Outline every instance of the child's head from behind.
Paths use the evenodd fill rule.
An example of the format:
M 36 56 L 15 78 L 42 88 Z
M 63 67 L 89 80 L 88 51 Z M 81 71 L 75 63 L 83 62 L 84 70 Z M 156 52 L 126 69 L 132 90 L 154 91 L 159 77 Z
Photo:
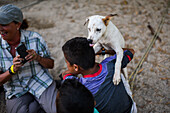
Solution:
M 75 79 L 66 79 L 60 88 L 57 95 L 56 103 L 57 109 L 57 113 L 93 113 L 94 107 L 94 100 L 93 96 L 89 90 L 83 85 Z
M 80 37 L 76 37 L 68 41 L 64 44 L 62 48 L 64 55 L 66 59 L 70 64 L 71 65 L 75 64 L 80 66 L 82 68 L 86 70 L 93 67 L 95 63 L 95 55 L 93 47 L 90 47 L 89 45 L 89 41 L 88 43 L 87 38 Z

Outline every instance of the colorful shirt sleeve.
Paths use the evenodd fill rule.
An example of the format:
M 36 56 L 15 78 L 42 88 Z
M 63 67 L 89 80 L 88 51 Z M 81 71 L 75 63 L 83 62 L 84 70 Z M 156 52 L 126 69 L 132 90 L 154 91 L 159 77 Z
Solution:
M 127 51 L 124 51 L 124 56 L 123 56 L 121 68 L 125 68 L 129 62 L 133 59 L 133 55 L 129 50 L 125 50 Z
M 126 67 L 128 63 L 132 60 L 133 56 L 133 55 L 129 50 L 125 50 L 123 54 L 123 56 L 121 68 L 122 68 Z M 113 61 L 115 64 L 116 60 L 116 56 L 117 58 L 116 53 L 115 55 L 107 58 L 100 63 L 103 64 L 110 62 L 111 61 Z

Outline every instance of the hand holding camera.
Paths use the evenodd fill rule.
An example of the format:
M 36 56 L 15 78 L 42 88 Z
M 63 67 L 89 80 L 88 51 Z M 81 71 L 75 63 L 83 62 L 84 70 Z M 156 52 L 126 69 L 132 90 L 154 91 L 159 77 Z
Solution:
M 27 50 L 26 46 L 24 45 L 26 44 L 24 44 L 20 45 L 18 48 L 17 46 L 17 51 L 20 56 L 20 58 L 24 59 L 21 61 L 23 65 L 24 64 L 28 61 L 30 62 L 34 60 L 37 60 L 38 59 L 38 55 L 33 49 Z
M 28 55 L 24 58 L 30 62 L 34 60 L 38 60 L 39 59 L 39 55 L 37 54 L 35 50 L 32 49 L 25 51 L 28 52 Z

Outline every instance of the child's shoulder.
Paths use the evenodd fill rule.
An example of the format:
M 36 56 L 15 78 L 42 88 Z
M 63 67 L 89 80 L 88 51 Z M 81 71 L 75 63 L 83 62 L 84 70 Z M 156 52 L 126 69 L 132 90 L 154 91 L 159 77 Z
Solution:
M 116 59 L 117 55 L 116 57 L 116 54 L 113 56 L 108 57 L 101 62 L 101 64 L 107 63 Z M 131 51 L 127 50 L 125 50 L 124 53 L 124 55 L 129 55 L 127 56 L 133 57 L 133 53 Z
M 109 62 L 115 59 L 116 59 L 116 55 L 108 57 L 101 62 L 101 64 L 104 64 Z

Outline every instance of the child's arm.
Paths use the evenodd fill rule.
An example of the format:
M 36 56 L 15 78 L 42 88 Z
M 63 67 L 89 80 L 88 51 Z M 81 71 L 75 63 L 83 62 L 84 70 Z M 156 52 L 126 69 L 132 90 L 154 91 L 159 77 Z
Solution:
M 115 55 L 117 53 L 113 50 L 100 50 L 100 51 L 95 54 L 97 55 L 106 54 Z M 132 49 L 128 48 L 123 48 L 123 51 L 128 50 L 133 54 L 136 52 Z
M 121 64 L 122 64 L 121 67 L 122 68 L 126 67 L 129 62 L 130 62 L 133 57 L 133 55 L 135 52 L 133 49 L 123 48 L 124 52 L 123 54 L 123 58 Z M 103 61 L 102 62 L 102 63 L 107 62 L 112 60 L 114 64 L 116 61 L 116 56 L 112 58 L 111 57 L 107 58 Z M 115 54 L 114 50 L 105 50 L 107 54 L 115 55 L 114 52 Z M 103 54 L 99 52 L 102 52 L 100 51 L 99 51 L 98 54 Z

